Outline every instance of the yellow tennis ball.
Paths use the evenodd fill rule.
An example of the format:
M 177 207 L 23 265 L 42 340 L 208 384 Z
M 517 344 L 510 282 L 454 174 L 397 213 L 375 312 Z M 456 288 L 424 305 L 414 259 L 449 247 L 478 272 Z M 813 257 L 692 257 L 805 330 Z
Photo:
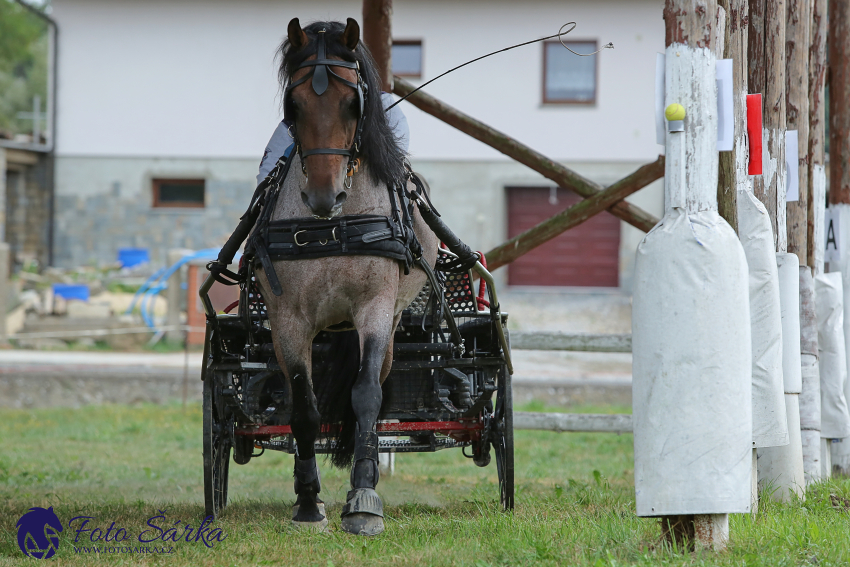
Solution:
M 672 104 L 667 107 L 665 111 L 665 115 L 668 121 L 682 121 L 685 117 L 685 109 L 682 105 L 678 104 Z

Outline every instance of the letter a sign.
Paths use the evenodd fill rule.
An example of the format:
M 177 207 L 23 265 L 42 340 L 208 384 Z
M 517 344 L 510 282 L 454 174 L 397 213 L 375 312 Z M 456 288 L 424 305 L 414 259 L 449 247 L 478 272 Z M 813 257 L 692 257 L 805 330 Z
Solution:
M 840 239 L 840 210 L 829 208 L 825 212 L 825 249 L 824 262 L 836 262 L 840 260 L 840 251 L 839 247 Z

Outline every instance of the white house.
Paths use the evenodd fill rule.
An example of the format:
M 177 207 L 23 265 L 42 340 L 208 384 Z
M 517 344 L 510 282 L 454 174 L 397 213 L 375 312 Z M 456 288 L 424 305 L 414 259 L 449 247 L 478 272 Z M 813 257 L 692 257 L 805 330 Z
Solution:
M 150 247 L 154 261 L 164 261 L 168 247 L 214 247 L 223 243 L 250 199 L 264 145 L 282 117 L 274 56 L 290 18 L 298 16 L 303 24 L 318 19 L 361 18 L 360 1 L 188 0 L 53 0 L 53 16 L 59 27 L 58 41 L 54 259 L 60 266 L 114 260 L 118 247 Z M 393 18 L 396 70 L 417 84 L 467 60 L 515 43 L 553 34 L 569 20 L 578 26 L 567 38 L 576 52 L 588 53 L 611 41 L 616 48 L 585 59 L 568 53 L 557 43 L 533 44 L 480 61 L 427 86 L 427 92 L 602 184 L 609 184 L 657 157 L 653 117 L 655 52 L 664 51 L 662 0 L 495 1 L 395 0 Z M 474 248 L 486 250 L 564 208 L 574 197 L 534 172 L 406 103 L 402 103 L 410 125 L 412 162 L 430 181 L 436 204 L 455 231 Z M 629 286 L 634 250 L 643 233 L 605 213 L 510 267 L 509 282 L 519 285 Z M 659 181 L 629 199 L 656 216 L 663 211 L 663 189 Z

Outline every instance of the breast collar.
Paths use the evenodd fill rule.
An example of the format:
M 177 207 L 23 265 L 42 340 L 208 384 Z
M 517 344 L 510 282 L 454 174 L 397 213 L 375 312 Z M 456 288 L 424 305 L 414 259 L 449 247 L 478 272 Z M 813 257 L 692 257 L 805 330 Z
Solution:
M 359 114 L 354 139 L 352 145 L 349 149 L 332 148 L 319 148 L 304 150 L 297 138 L 297 131 L 293 136 L 296 147 L 296 151 L 301 159 L 302 171 L 306 177 L 305 158 L 314 155 L 341 155 L 348 156 L 347 168 L 349 172 L 356 167 L 355 163 L 356 157 L 360 150 L 360 146 L 368 87 L 362 78 L 358 61 L 352 62 L 327 58 L 325 30 L 318 31 L 316 59 L 302 62 L 295 70 L 312 67 L 309 73 L 296 81 L 290 83 L 285 92 L 284 99 L 284 117 L 287 122 L 294 125 L 294 118 L 291 101 L 291 93 L 294 88 L 304 83 L 312 77 L 312 89 L 318 96 L 322 96 L 326 91 L 329 84 L 329 76 L 354 89 L 357 93 L 359 105 Z M 353 83 L 336 74 L 331 68 L 332 66 L 354 69 L 357 75 L 357 82 Z

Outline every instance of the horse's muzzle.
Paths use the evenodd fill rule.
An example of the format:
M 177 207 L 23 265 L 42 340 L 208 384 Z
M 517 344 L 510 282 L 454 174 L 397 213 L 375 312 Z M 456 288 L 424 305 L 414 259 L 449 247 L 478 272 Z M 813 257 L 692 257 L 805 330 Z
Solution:
M 322 192 L 318 195 L 314 193 L 310 196 L 305 192 L 301 191 L 301 198 L 304 203 L 316 217 L 323 218 L 331 218 L 339 214 L 343 205 L 347 198 L 347 192 L 343 190 L 335 194 L 331 191 Z

